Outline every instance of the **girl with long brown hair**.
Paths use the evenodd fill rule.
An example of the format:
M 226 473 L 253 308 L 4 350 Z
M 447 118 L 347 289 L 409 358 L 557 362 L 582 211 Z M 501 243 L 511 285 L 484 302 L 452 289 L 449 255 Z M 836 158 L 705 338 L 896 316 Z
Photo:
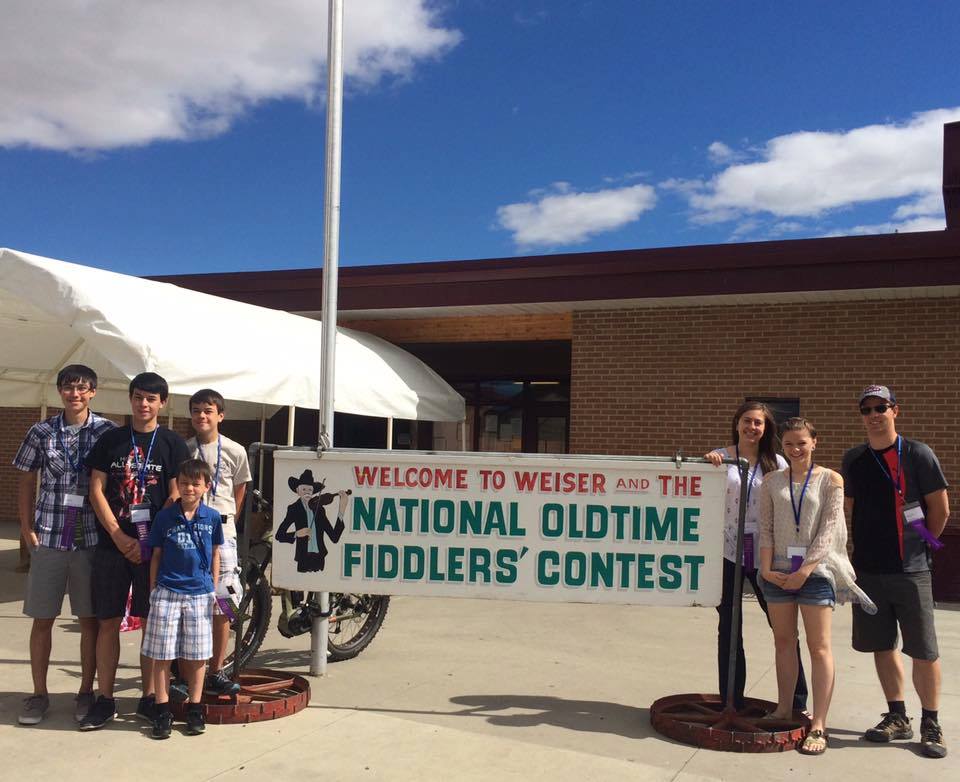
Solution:
M 769 623 L 767 604 L 758 586 L 758 571 L 759 489 L 765 475 L 786 467 L 787 463 L 777 452 L 776 422 L 771 409 L 761 401 L 747 401 L 740 405 L 733 415 L 731 427 L 731 444 L 711 451 L 704 456 L 719 467 L 723 458 L 745 458 L 749 463 L 745 525 L 743 577 L 752 584 L 757 600 Z M 742 581 L 740 594 L 734 594 L 734 581 L 741 485 L 740 469 L 733 465 L 727 465 L 727 484 L 724 514 L 724 551 L 722 599 L 718 607 L 718 640 L 717 653 L 720 695 L 725 703 L 727 696 L 727 680 L 731 634 L 735 633 L 737 650 L 734 687 L 734 706 L 739 709 L 743 704 L 746 675 L 746 664 L 742 633 L 742 611 L 737 626 L 733 627 L 732 617 L 734 601 L 742 601 Z M 797 650 L 799 671 L 793 703 L 795 710 L 806 710 L 807 690 L 803 669 L 799 664 L 799 643 Z

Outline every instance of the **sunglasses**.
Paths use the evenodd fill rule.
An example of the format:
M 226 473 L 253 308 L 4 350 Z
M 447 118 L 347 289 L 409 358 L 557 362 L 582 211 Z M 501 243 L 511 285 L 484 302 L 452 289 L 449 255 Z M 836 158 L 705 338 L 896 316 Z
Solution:
M 896 405 L 888 403 L 884 403 L 873 406 L 859 406 L 860 413 L 865 416 L 875 412 L 879 414 L 884 414 L 889 409 L 893 408 Z

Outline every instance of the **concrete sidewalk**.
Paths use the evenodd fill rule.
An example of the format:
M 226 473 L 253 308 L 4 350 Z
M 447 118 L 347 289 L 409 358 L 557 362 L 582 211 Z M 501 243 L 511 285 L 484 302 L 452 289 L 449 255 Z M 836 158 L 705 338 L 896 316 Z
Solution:
M 768 782 L 820 775 L 902 781 L 925 773 L 951 780 L 960 773 L 960 612 L 939 609 L 937 619 L 944 666 L 943 724 L 950 755 L 941 761 L 920 757 L 916 742 L 874 746 L 858 738 L 886 709 L 870 658 L 850 650 L 850 608 L 838 608 L 834 623 L 837 687 L 830 715 L 831 747 L 822 758 L 786 754 L 746 755 L 699 750 L 662 737 L 651 729 L 648 705 L 661 696 L 686 692 L 716 692 L 716 612 L 712 609 L 566 605 L 439 599 L 395 598 L 380 635 L 357 660 L 331 665 L 327 677 L 314 680 L 311 706 L 291 718 L 242 726 L 211 726 L 203 737 L 188 737 L 177 731 L 166 743 L 149 740 L 146 724 L 132 719 L 138 693 L 139 633 L 124 634 L 118 682 L 122 717 L 99 731 L 80 734 L 70 714 L 79 674 L 76 623 L 57 622 L 50 674 L 51 712 L 38 727 L 18 726 L 19 704 L 30 688 L 28 641 L 30 620 L 21 615 L 24 575 L 15 574 L 16 541 L 0 541 L 0 762 L 6 779 L 160 779 L 487 780 L 637 780 L 762 779 Z M 749 695 L 770 699 L 776 694 L 772 638 L 756 603 L 744 602 Z M 299 672 L 308 668 L 308 637 L 285 640 L 273 626 L 256 664 Z M 910 690 L 907 705 L 917 724 L 920 704 Z

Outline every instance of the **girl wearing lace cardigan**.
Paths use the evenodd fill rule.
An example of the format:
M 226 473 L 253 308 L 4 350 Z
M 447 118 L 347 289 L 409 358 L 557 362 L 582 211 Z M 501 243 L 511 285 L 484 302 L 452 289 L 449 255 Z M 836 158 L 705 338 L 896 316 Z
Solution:
M 788 468 L 766 476 L 761 486 L 760 505 L 760 579 L 775 637 L 778 690 L 778 706 L 772 717 L 789 720 L 792 715 L 792 699 L 798 672 L 796 649 L 798 608 L 803 621 L 812 668 L 813 712 L 810 731 L 799 750 L 808 754 L 822 754 L 827 747 L 826 719 L 834 687 L 834 664 L 831 643 L 832 610 L 836 602 L 848 599 L 869 600 L 854 584 L 854 573 L 846 552 L 847 533 L 843 510 L 843 479 L 838 473 L 813 463 L 813 456 L 817 442 L 816 428 L 804 418 L 790 418 L 782 428 L 782 446 L 789 463 Z

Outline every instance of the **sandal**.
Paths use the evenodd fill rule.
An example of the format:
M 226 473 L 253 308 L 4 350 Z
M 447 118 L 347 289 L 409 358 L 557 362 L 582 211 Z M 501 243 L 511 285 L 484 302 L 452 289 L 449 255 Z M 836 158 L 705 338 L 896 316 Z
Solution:
M 827 748 L 827 734 L 822 730 L 810 730 L 798 750 L 803 754 L 810 755 L 822 755 Z

